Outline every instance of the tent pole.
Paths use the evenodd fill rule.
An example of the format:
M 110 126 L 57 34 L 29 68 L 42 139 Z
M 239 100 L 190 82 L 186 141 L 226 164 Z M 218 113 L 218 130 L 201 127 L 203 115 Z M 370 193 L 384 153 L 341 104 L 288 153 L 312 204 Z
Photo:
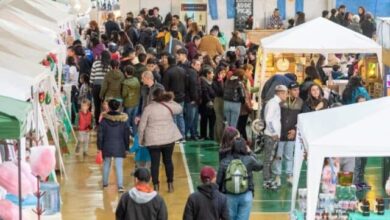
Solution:
M 18 166 L 18 196 L 19 214 L 19 220 L 22 220 L 22 190 L 21 169 L 21 140 L 19 139 L 17 143 L 18 149 L 18 160 L 17 158 Z

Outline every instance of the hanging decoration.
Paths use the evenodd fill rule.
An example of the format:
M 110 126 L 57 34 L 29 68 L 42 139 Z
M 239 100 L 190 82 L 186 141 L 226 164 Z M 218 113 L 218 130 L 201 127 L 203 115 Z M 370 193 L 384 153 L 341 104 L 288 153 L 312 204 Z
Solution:
M 217 20 L 218 18 L 218 13 L 217 0 L 208 0 L 209 10 L 210 15 L 212 19 L 213 20 Z
M 39 103 L 42 104 L 45 100 L 45 92 L 44 91 L 40 91 L 38 96 L 39 100 Z
M 50 67 L 50 70 L 53 71 L 56 66 L 58 62 L 57 56 L 53 53 L 49 53 L 46 57 L 47 58 L 43 60 L 42 59 L 41 64 L 46 67 Z
M 232 19 L 235 18 L 235 0 L 226 0 L 227 16 L 228 19 Z
M 280 17 L 284 20 L 286 17 L 286 0 L 277 0 L 277 8 L 278 8 L 280 13 Z

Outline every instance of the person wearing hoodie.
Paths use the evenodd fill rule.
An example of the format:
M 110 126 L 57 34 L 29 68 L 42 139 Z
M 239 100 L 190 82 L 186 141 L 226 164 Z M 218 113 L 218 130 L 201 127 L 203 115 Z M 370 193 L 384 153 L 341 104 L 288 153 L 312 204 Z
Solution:
M 108 181 L 110 174 L 111 161 L 113 157 L 115 160 L 115 166 L 117 179 L 118 191 L 123 193 L 123 160 L 126 156 L 126 152 L 129 147 L 129 139 L 130 131 L 127 125 L 128 116 L 124 113 L 118 112 L 120 106 L 120 102 L 112 98 L 108 103 L 109 107 L 109 112 L 103 114 L 103 118 L 101 122 L 100 122 L 98 134 L 97 143 L 98 148 L 102 153 L 104 161 L 103 168 L 103 188 L 106 188 L 108 185 Z
M 173 164 L 172 158 L 175 142 L 184 137 L 181 134 L 174 121 L 174 115 L 181 114 L 183 109 L 181 105 L 173 101 L 173 94 L 170 92 L 166 92 L 161 88 L 156 88 L 153 92 L 153 101 L 145 107 L 140 120 L 138 132 L 140 145 L 145 146 L 148 148 L 151 158 L 151 170 L 154 189 L 158 191 L 159 187 L 159 179 L 160 157 L 162 154 L 163 161 L 165 168 L 168 185 L 168 192 L 173 192 L 174 165 Z
M 124 77 L 123 73 L 119 70 L 119 61 L 115 60 L 111 60 L 111 66 L 112 70 L 108 72 L 103 81 L 102 87 L 100 92 L 100 96 L 101 100 L 104 100 L 108 98 L 116 98 L 120 99 L 122 98 L 121 94 L 121 90 L 122 84 Z
M 149 184 L 151 177 L 148 168 L 138 168 L 134 173 L 134 180 L 135 186 L 126 193 L 122 195 L 117 207 L 116 212 L 116 220 L 168 220 L 168 213 L 166 205 L 164 199 L 155 191 L 149 186 Z
M 183 216 L 183 220 L 225 220 L 229 219 L 229 216 L 227 204 L 227 200 L 226 196 L 218 191 L 218 186 L 216 183 L 216 171 L 212 167 L 206 166 L 201 169 L 200 177 L 202 184 L 197 187 L 198 191 L 191 194 L 188 199 L 185 208 Z
M 122 86 L 122 92 L 124 111 L 128 116 L 128 125 L 132 130 L 135 133 L 137 129 L 134 123 L 134 121 L 138 111 L 138 106 L 140 99 L 140 83 L 138 79 L 134 76 L 134 72 L 135 72 L 133 67 L 129 65 L 125 69 L 125 73 L 126 79 L 123 81 Z
M 224 88 L 224 115 L 228 125 L 231 126 L 236 127 L 239 117 L 242 102 L 245 101 L 245 93 L 244 86 L 242 82 L 243 77 L 245 72 L 241 69 L 237 69 L 230 78 L 225 81 Z

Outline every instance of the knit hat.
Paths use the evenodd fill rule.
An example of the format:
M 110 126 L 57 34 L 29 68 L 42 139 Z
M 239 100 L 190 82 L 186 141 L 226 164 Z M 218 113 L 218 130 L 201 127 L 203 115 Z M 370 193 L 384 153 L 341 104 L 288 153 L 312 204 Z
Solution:
M 202 168 L 200 174 L 201 181 L 204 183 L 210 182 L 211 180 L 215 178 L 216 174 L 216 172 L 213 167 L 208 166 L 206 166 Z

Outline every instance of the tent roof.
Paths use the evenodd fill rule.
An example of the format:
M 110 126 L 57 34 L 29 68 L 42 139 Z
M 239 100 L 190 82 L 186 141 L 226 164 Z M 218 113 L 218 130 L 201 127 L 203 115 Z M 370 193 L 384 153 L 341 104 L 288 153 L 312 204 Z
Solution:
M 41 62 L 45 57 L 48 54 L 47 51 L 43 50 L 36 49 L 28 46 L 24 44 L 20 41 L 16 39 L 10 40 L 9 38 L 5 38 L 2 36 L 0 36 L 0 51 L 3 51 L 14 55 L 27 60 L 30 60 L 37 63 Z
M 382 147 L 387 150 L 390 146 L 388 140 L 388 136 L 390 120 L 388 116 L 388 110 L 390 107 L 390 97 L 381 98 L 369 101 L 316 112 L 301 114 L 298 117 L 298 128 L 301 132 L 303 141 L 306 146 L 324 148 L 328 147 L 341 148 L 346 148 L 355 147 L 355 149 L 371 147 Z
M 17 139 L 24 135 L 26 131 L 25 132 L 27 121 L 28 116 L 32 109 L 32 104 L 28 102 L 21 101 L 13 99 L 8 97 L 0 96 L 0 139 Z
M 362 35 L 322 17 L 319 17 L 298 26 L 262 39 L 261 44 L 262 49 L 266 52 L 301 53 L 374 53 L 381 54 L 381 46 L 372 40 Z

